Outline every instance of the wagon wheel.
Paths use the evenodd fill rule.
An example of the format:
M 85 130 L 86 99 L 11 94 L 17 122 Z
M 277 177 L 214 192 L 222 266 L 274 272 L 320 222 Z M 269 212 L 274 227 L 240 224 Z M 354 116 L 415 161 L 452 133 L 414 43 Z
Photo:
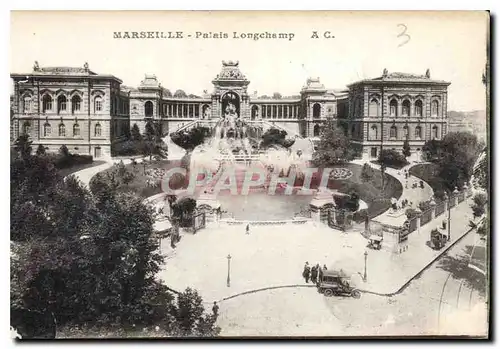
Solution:
M 330 297 L 334 295 L 334 294 L 333 290 L 329 289 L 325 289 L 324 292 L 323 292 L 326 297 Z
M 351 296 L 354 298 L 359 299 L 361 296 L 361 294 L 359 290 L 354 290 L 351 292 Z

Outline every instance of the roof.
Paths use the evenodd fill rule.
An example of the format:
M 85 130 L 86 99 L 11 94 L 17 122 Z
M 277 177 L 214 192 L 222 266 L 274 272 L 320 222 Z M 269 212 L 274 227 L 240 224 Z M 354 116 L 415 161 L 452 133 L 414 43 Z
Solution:
M 397 72 L 388 73 L 387 70 L 384 70 L 383 75 L 375 78 L 369 79 L 360 80 L 348 85 L 348 87 L 366 83 L 405 83 L 428 84 L 440 84 L 449 85 L 452 83 L 442 80 L 437 80 L 431 79 L 430 70 L 426 70 L 426 74 L 422 75 L 409 73 Z
M 98 78 L 109 78 L 118 81 L 121 85 L 122 80 L 112 75 L 102 74 L 98 74 L 93 71 L 89 69 L 89 65 L 85 62 L 83 67 L 56 66 L 50 67 L 40 67 L 37 61 L 35 61 L 32 73 L 15 74 L 17 73 L 10 74 L 11 78 L 19 78 L 26 79 L 30 77 L 62 77 L 66 78 L 83 77 L 88 77 L 90 76 Z
M 348 277 L 350 277 L 341 269 L 339 270 L 323 270 L 323 276 L 341 277 L 345 278 Z

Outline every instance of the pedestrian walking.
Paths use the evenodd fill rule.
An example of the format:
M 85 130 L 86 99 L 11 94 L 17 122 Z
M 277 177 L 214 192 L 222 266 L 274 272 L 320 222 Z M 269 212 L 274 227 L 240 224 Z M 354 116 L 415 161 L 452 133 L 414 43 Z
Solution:
M 316 267 L 318 271 L 318 280 L 317 284 L 318 284 L 322 281 L 323 275 L 323 271 L 319 264 L 319 262 L 316 266 Z
M 249 235 L 249 229 L 250 231 L 249 225 L 248 223 L 246 226 L 246 234 Z
M 311 269 L 311 282 L 313 283 L 317 283 L 318 270 L 316 266 L 313 266 Z
M 214 301 L 214 304 L 212 308 L 213 314 L 217 319 L 218 316 L 219 306 L 218 306 L 216 301 Z
M 310 274 L 310 269 L 308 261 L 307 263 L 306 261 L 302 275 L 304 278 L 307 284 L 309 282 Z

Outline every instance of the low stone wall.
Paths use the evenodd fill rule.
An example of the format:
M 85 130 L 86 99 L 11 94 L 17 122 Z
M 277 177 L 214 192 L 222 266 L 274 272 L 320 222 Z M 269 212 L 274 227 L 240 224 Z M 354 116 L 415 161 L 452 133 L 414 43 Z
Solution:
M 263 226 L 268 225 L 274 225 L 297 224 L 304 224 L 311 221 L 310 219 L 306 218 L 298 218 L 296 219 L 285 220 L 269 221 L 246 221 L 242 220 L 226 219 L 222 219 L 221 218 L 220 223 L 224 223 L 230 225 L 241 225 L 246 224 L 255 225 L 259 225 Z

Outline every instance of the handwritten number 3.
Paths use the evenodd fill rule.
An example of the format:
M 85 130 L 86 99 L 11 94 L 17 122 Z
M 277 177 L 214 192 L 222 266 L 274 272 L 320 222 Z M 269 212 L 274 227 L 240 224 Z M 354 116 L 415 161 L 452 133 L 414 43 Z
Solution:
M 403 31 L 397 36 L 398 38 L 401 37 L 405 37 L 405 41 L 399 44 L 398 47 L 400 47 L 408 43 L 410 40 L 411 39 L 410 35 L 406 34 L 407 29 L 406 25 L 402 24 L 398 24 L 397 26 L 399 27 L 403 27 Z

